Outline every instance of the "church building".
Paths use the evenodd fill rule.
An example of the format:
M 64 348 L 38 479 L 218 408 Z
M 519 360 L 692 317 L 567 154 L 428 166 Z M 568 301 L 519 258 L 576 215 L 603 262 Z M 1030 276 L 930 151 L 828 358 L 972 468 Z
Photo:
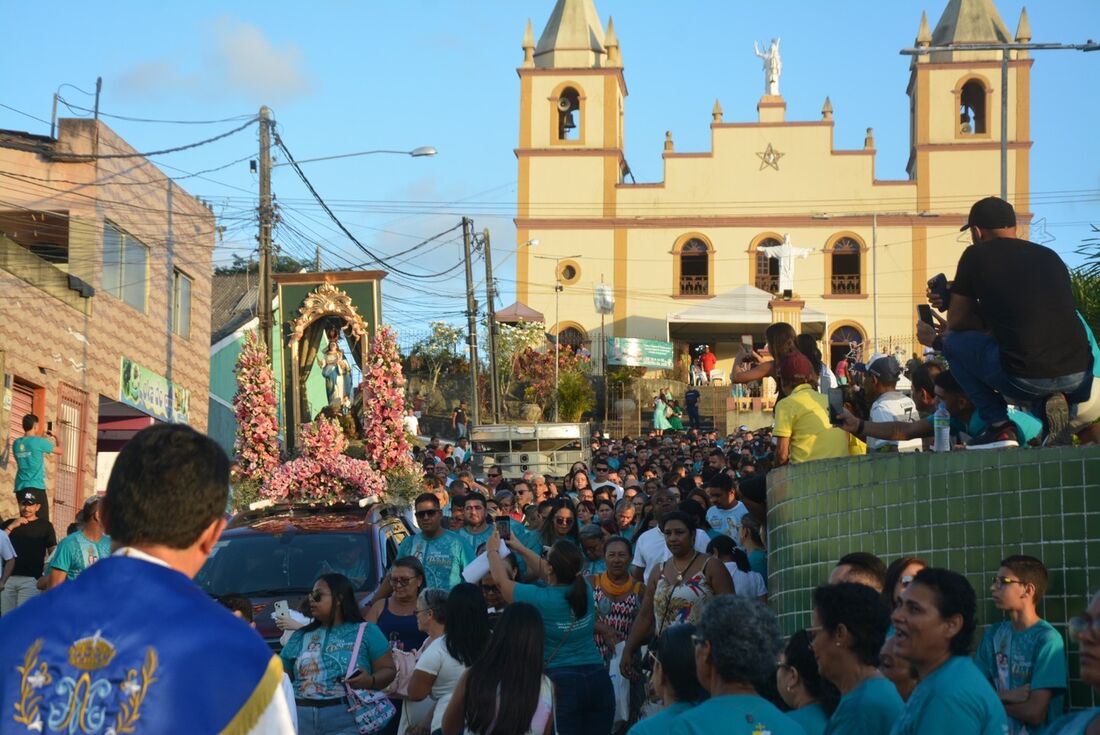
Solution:
M 819 337 L 830 364 L 850 353 L 865 358 L 873 351 L 913 352 L 917 304 L 924 303 L 927 280 L 942 271 L 950 280 L 968 234 L 959 232 L 973 201 L 1001 191 L 1001 51 L 942 50 L 912 57 L 907 91 L 910 101 L 910 151 L 906 179 L 886 180 L 876 177 L 874 134 L 868 127 L 863 148 L 839 151 L 834 144 L 835 119 L 829 98 L 823 96 L 820 119 L 787 120 L 779 41 L 746 58 L 745 74 L 764 74 L 755 120 L 728 120 L 718 100 L 699 124 L 711 126 L 710 150 L 681 152 L 667 133 L 663 148 L 664 177 L 658 182 L 634 182 L 624 152 L 627 89 L 626 58 L 611 18 L 604 27 L 591 0 L 557 0 L 537 44 L 530 21 L 524 38 L 520 82 L 517 237 L 517 300 L 545 316 L 550 333 L 560 333 L 562 342 L 588 345 L 598 359 L 605 335 L 676 342 L 678 350 L 710 344 L 726 374 L 747 335 L 759 346 L 766 325 L 780 320 Z M 1012 35 L 991 0 L 950 0 L 934 28 L 921 16 L 914 46 L 924 48 L 1031 40 L 1026 12 Z M 1021 50 L 1008 60 L 1007 191 L 1025 233 L 1029 220 L 1029 98 L 1031 59 Z M 603 327 L 593 299 L 601 280 L 610 288 L 615 304 Z M 628 39 L 630 17 L 618 19 Z

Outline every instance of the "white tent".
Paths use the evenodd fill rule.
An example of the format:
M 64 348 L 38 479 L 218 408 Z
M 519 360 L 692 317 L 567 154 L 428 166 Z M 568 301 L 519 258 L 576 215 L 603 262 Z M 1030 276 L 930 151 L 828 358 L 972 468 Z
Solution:
M 773 294 L 746 284 L 678 312 L 667 314 L 667 324 L 669 339 L 694 339 L 745 334 L 761 334 L 766 327 L 776 321 L 768 304 L 776 298 Z M 801 313 L 802 331 L 822 338 L 827 325 L 827 314 L 804 306 Z

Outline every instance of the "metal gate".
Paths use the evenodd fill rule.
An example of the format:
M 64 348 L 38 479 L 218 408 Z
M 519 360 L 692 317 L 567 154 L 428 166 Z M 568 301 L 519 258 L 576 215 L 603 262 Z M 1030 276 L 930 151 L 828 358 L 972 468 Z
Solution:
M 83 464 L 85 452 L 87 393 L 62 383 L 59 387 L 57 438 L 61 451 L 57 458 L 57 469 L 55 482 L 54 503 L 50 518 L 55 526 L 63 532 L 75 519 L 76 513 L 83 501 Z

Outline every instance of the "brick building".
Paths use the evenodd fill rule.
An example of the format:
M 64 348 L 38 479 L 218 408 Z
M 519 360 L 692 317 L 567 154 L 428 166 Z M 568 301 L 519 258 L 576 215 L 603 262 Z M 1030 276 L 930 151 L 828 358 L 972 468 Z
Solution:
M 15 460 L 9 456 L 11 441 L 22 435 L 21 418 L 31 411 L 50 424 L 61 448 L 45 465 L 52 520 L 62 532 L 86 496 L 104 488 L 116 453 L 135 432 L 156 422 L 181 422 L 206 430 L 212 257 L 215 240 L 215 217 L 209 209 L 177 185 L 100 121 L 61 119 L 56 138 L 0 130 L 0 373 L 3 377 L 0 410 L 0 518 L 13 516 Z

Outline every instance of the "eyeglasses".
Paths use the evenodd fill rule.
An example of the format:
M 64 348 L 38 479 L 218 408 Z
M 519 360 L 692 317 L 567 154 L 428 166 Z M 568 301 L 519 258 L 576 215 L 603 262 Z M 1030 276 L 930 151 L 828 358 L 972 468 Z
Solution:
M 902 575 L 899 581 L 903 589 L 907 589 L 914 579 L 914 575 Z
M 497 585 L 491 585 L 483 584 L 479 586 L 484 594 L 500 594 L 500 587 Z
M 1070 636 L 1075 640 L 1079 641 L 1091 632 L 1094 635 L 1100 635 L 1100 618 L 1094 618 L 1086 614 L 1072 618 L 1068 623 L 1068 631 Z
M 415 611 L 415 615 L 420 615 L 420 614 L 429 612 L 429 610 L 424 608 L 416 608 Z
M 693 634 L 691 637 L 691 641 L 694 646 L 699 646 L 706 642 L 705 638 L 700 634 Z
M 427 519 L 433 517 L 441 511 L 437 509 L 429 509 L 427 510 L 420 510 L 415 512 L 415 517 L 418 519 Z
M 502 473 L 487 473 L 487 477 L 492 478 L 497 478 L 502 477 Z
M 595 471 L 598 472 L 607 472 L 609 471 L 609 467 L 605 466 L 599 467 L 600 466 L 596 467 L 595 466 Z
M 570 516 L 565 517 L 559 516 L 554 518 L 555 524 L 561 526 L 569 526 L 574 522 L 574 518 Z
M 992 585 L 996 587 L 1004 587 L 1014 583 L 1019 584 L 1024 584 L 1022 580 L 1015 578 L 999 576 L 993 576 Z
M 321 601 L 328 593 L 317 590 L 313 590 L 308 596 L 311 601 L 316 603 Z
M 821 626 L 812 626 L 806 629 L 806 630 L 809 641 L 812 644 L 816 637 L 823 629 Z
M 392 586 L 397 587 L 404 587 L 408 585 L 412 582 L 415 577 L 396 577 L 391 575 L 390 579 Z

